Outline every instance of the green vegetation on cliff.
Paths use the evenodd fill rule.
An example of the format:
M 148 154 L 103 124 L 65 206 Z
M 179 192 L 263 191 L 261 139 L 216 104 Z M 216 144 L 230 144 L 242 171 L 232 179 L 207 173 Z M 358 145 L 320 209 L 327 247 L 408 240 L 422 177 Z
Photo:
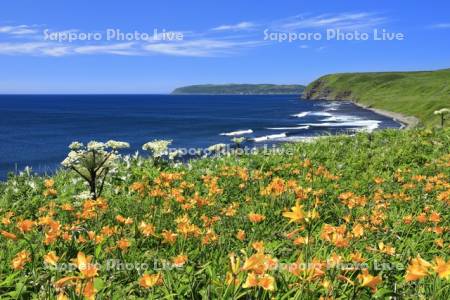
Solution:
M 221 95 L 230 94 L 243 94 L 247 95 L 268 94 L 295 94 L 297 95 L 302 93 L 305 87 L 301 85 L 286 85 L 264 84 L 229 84 L 219 85 L 208 84 L 204 85 L 195 85 L 177 88 L 171 94 L 217 94 Z
M 306 99 L 351 100 L 370 107 L 382 109 L 417 117 L 427 126 L 433 126 L 439 123 L 439 119 L 433 116 L 433 111 L 450 106 L 450 69 L 422 72 L 395 72 L 373 73 L 348 73 L 327 75 L 320 78 L 308 85 L 303 93 Z

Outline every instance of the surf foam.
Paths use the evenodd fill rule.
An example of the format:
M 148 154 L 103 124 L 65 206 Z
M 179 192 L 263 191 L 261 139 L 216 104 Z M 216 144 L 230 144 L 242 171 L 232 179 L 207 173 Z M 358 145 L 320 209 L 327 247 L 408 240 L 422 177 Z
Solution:
M 220 135 L 225 136 L 238 136 L 242 135 L 249 134 L 253 133 L 253 130 L 251 129 L 247 129 L 249 130 L 240 130 L 231 132 L 221 133 L 220 134 Z

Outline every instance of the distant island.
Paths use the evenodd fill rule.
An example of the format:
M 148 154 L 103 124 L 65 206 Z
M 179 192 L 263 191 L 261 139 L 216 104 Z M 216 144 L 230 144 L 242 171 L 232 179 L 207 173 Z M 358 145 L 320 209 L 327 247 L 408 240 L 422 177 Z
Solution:
M 177 94 L 181 95 L 192 94 L 202 95 L 200 94 L 211 95 L 253 95 L 276 94 L 288 94 L 299 95 L 304 92 L 305 86 L 301 85 L 286 85 L 264 84 L 225 84 L 221 85 L 209 84 L 203 85 L 194 85 L 182 87 L 176 89 L 170 94 Z
M 326 75 L 316 80 L 307 86 L 302 97 L 306 99 L 345 100 L 350 100 L 356 103 L 370 108 L 379 109 L 416 117 L 426 126 L 433 126 L 438 125 L 439 120 L 432 112 L 449 106 L 450 100 L 450 69 L 444 69 L 435 71 L 401 72 L 355 73 L 343 73 Z

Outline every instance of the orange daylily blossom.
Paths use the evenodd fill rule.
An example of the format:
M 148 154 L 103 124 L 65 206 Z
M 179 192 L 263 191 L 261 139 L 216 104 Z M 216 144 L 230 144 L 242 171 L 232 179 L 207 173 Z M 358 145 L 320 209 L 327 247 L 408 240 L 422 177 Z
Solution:
M 376 292 L 377 288 L 375 287 L 382 282 L 382 279 L 380 275 L 376 276 L 372 276 L 371 273 L 370 275 L 367 269 L 363 269 L 361 274 L 358 275 L 358 278 L 361 282 L 361 286 L 364 287 L 368 287 L 372 289 L 372 292 Z
M 57 195 L 57 191 L 56 190 L 52 188 L 50 188 L 46 189 L 43 193 L 44 197 L 55 196 Z
M 130 185 L 130 190 L 135 191 L 133 192 L 138 192 L 142 194 L 144 193 L 145 189 L 145 184 L 141 182 L 134 182 L 134 183 Z
M 17 240 L 17 236 L 15 234 L 2 230 L 0 230 L 0 234 L 6 238 L 9 239 L 13 240 Z
M 214 231 L 213 229 L 207 229 L 207 230 L 202 238 L 202 243 L 203 245 L 207 245 L 218 240 L 218 236 L 217 235 Z
M 434 212 L 432 212 L 429 217 L 429 220 L 434 223 L 439 223 L 441 220 L 440 215 L 441 217 L 440 213 Z
M 61 209 L 64 211 L 74 211 L 74 207 L 70 204 L 68 203 L 63 204 L 61 205 Z
M 56 266 L 57 263 L 59 259 L 59 257 L 57 256 L 55 251 L 50 251 L 48 254 L 44 255 L 44 262 L 50 265 L 55 266 Z
M 14 270 L 22 270 L 24 267 L 26 263 L 31 261 L 30 254 L 28 251 L 24 250 L 18 253 L 17 253 L 13 260 L 12 259 L 11 265 Z
M 163 279 L 162 274 L 158 273 L 156 274 L 144 274 L 139 280 L 139 285 L 143 288 L 151 288 L 155 286 L 162 285 L 163 283 Z
M 343 258 L 342 256 L 338 254 L 333 252 L 329 257 L 327 260 L 327 264 L 331 267 L 333 267 L 337 266 L 341 264 L 343 260 Z
M 24 220 L 17 223 L 17 227 L 22 233 L 26 233 L 31 231 L 33 228 L 35 224 L 35 222 L 30 220 Z
M 121 215 L 117 215 L 116 217 L 116 221 L 123 224 L 128 225 L 133 224 L 133 219 L 129 217 L 127 218 L 126 218 Z
M 122 251 L 126 251 L 131 245 L 130 241 L 127 239 L 120 239 L 117 243 L 117 247 Z
M 82 291 L 83 296 L 87 298 L 85 299 L 91 300 L 95 300 L 95 296 L 97 291 L 94 286 L 94 281 L 91 279 L 87 281 Z
M 256 241 L 252 243 L 252 248 L 258 252 L 263 253 L 264 251 L 264 242 L 262 241 Z
M 144 236 L 148 237 L 154 235 L 155 235 L 155 226 L 151 224 L 147 224 L 146 222 L 142 221 L 139 226 L 139 229 Z
M 92 256 L 87 256 L 82 252 L 78 252 L 77 258 L 73 259 L 72 262 L 79 270 L 82 275 L 86 278 L 92 278 L 98 275 L 98 270 L 95 264 L 91 263 L 92 259 Z
M 6 226 L 11 224 L 12 223 L 11 219 L 14 215 L 14 212 L 9 212 L 7 213 L 6 213 L 4 217 L 2 219 L 1 223 Z
M 352 229 L 352 234 L 353 232 L 354 237 L 360 237 L 364 235 L 364 227 L 360 224 L 355 224 Z
M 248 216 L 248 220 L 249 218 L 250 222 L 254 223 L 258 223 L 263 221 L 264 219 L 265 221 L 265 216 L 260 214 L 254 213 L 249 213 Z
M 60 292 L 57 296 L 56 300 L 69 300 L 69 298 L 62 292 Z
M 366 261 L 367 260 L 363 258 L 361 253 L 357 251 L 355 252 L 351 254 L 350 253 L 350 257 L 351 261 L 358 263 L 362 263 Z
M 46 179 L 45 181 L 44 179 L 44 184 L 45 188 L 52 188 L 54 185 L 54 180 L 52 179 Z
M 175 267 L 182 267 L 188 260 L 188 256 L 183 254 L 181 254 L 173 258 L 172 259 L 172 265 Z
M 291 208 L 291 211 L 283 212 L 283 214 L 282 215 L 287 218 L 290 219 L 289 223 L 295 222 L 296 223 L 302 222 L 305 217 L 305 213 L 303 210 L 303 206 L 301 205 L 297 202 L 295 206 Z
M 242 267 L 243 272 L 244 271 L 250 271 L 256 274 L 260 275 L 264 274 L 267 270 L 276 268 L 278 261 L 270 256 L 271 255 L 265 255 L 263 251 L 264 251 L 264 248 L 259 246 L 256 254 L 254 254 L 248 258 L 247 258 Z
M 111 236 L 115 234 L 116 230 L 116 228 L 108 226 L 104 226 L 101 231 L 101 233 L 102 235 L 110 237 Z
M 312 238 L 308 237 L 309 236 L 305 237 L 301 236 L 293 240 L 293 244 L 296 245 L 307 245 L 311 243 L 312 242 Z
M 427 222 L 427 218 L 425 213 L 420 213 L 422 214 L 419 214 L 416 218 L 419 223 L 423 223 Z
M 436 273 L 437 273 L 439 278 L 444 279 L 450 279 L 450 259 L 447 263 L 443 258 L 439 257 L 436 257 L 434 260 L 434 264 L 433 268 Z
M 274 277 L 268 274 L 260 275 L 258 275 L 254 273 L 249 273 L 246 280 L 242 286 L 244 288 L 262 287 L 264 290 L 273 291 L 275 290 L 275 281 Z
M 407 269 L 405 276 L 405 280 L 408 281 L 413 281 L 421 279 L 429 275 L 428 269 L 429 271 L 429 269 L 432 265 L 428 262 L 420 257 L 420 255 L 419 254 L 416 258 L 412 259 Z
M 382 242 L 379 242 L 378 245 L 378 247 L 380 251 L 381 252 L 388 255 L 392 255 L 391 256 L 395 254 L 395 248 L 390 245 L 386 245 Z
M 80 280 L 80 277 L 76 276 L 67 276 L 65 277 L 60 279 L 55 282 L 54 285 L 57 290 L 62 288 L 71 283 L 74 281 L 76 281 Z
M 444 246 L 444 241 L 441 237 L 440 239 L 437 239 L 434 241 L 437 246 L 441 248 L 445 247 Z
M 236 234 L 236 238 L 241 241 L 243 241 L 245 239 L 246 235 L 245 231 L 240 229 L 239 229 L 237 233 Z
M 413 216 L 412 215 L 408 215 L 404 217 L 403 218 L 403 222 L 408 225 L 411 224 L 413 220 Z
M 163 243 L 166 243 L 172 245 L 176 242 L 177 236 L 177 234 L 172 232 L 173 231 L 167 230 L 163 230 L 163 233 L 162 231 L 161 235 L 163 238 Z
M 384 179 L 380 177 L 376 177 L 375 179 L 374 177 L 374 182 L 377 184 L 381 184 L 385 182 L 385 180 Z

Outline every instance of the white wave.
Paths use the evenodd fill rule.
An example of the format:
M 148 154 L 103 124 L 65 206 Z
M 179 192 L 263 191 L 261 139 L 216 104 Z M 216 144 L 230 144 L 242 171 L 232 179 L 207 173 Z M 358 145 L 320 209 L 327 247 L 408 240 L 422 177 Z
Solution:
M 321 122 L 343 122 L 354 121 L 358 121 L 362 119 L 360 118 L 355 116 L 345 115 L 335 115 L 321 120 Z
M 306 126 L 289 127 L 280 127 L 266 128 L 269 130 L 297 130 L 308 129 L 311 127 L 306 125 Z
M 259 137 L 254 138 L 253 141 L 256 142 L 260 142 L 264 141 L 280 139 L 280 138 L 284 138 L 286 137 L 286 133 L 282 133 L 280 134 L 276 134 L 270 135 Z
M 306 112 L 302 112 L 297 114 L 291 115 L 292 117 L 301 118 L 306 116 L 312 112 L 307 111 Z
M 322 107 L 326 108 L 326 111 L 333 111 L 338 109 L 342 103 L 343 102 L 328 102 L 330 103 L 325 103 L 321 105 Z
M 318 123 L 313 123 L 301 124 L 304 125 L 316 127 L 356 127 L 360 129 L 358 130 L 363 130 L 371 132 L 372 131 L 378 128 L 381 122 L 382 121 L 376 120 L 355 120 L 357 121 L 340 122 L 332 123 L 328 122 Z
M 242 135 L 249 134 L 253 133 L 253 130 L 251 129 L 247 129 L 249 130 L 240 130 L 232 132 L 222 133 L 220 133 L 220 135 L 225 136 L 237 136 Z
M 309 115 L 317 116 L 321 116 L 330 117 L 334 115 L 330 113 L 325 111 L 317 111 L 319 112 L 314 112 Z

